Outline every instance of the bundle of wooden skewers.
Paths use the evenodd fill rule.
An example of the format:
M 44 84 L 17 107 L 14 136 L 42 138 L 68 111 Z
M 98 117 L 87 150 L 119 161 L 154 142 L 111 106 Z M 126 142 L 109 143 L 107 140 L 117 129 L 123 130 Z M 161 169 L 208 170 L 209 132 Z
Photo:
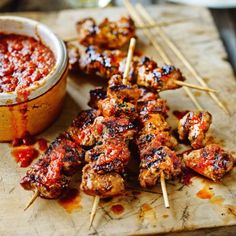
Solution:
M 128 163 L 133 158 L 131 148 L 135 148 L 140 161 L 139 180 L 141 187 L 149 188 L 155 186 L 160 180 L 165 207 L 170 207 L 165 181 L 180 176 L 183 166 L 188 167 L 200 174 L 216 182 L 220 181 L 226 173 L 233 169 L 233 156 L 216 144 L 205 145 L 205 136 L 210 126 L 212 119 L 211 114 L 202 108 L 188 87 L 206 91 L 223 110 L 228 112 L 215 94 L 215 90 L 209 88 L 183 55 L 157 24 L 152 19 L 141 5 L 137 6 L 138 11 L 148 22 L 148 27 L 133 7 L 128 1 L 124 1 L 129 13 L 156 49 L 166 65 L 159 67 L 156 62 L 147 57 L 140 58 L 135 53 L 135 25 L 132 19 L 128 17 L 122 17 L 118 22 L 110 22 L 107 18 L 99 25 L 91 18 L 85 19 L 77 23 L 78 41 L 82 45 L 79 49 L 69 42 L 68 47 L 72 70 L 78 69 L 87 74 L 104 78 L 109 81 L 107 88 L 97 88 L 91 91 L 89 104 L 91 109 L 80 112 L 66 131 L 58 136 L 45 153 L 27 172 L 21 181 L 21 185 L 27 190 L 33 190 L 35 194 L 27 206 L 26 209 L 32 204 L 37 197 L 50 198 L 58 198 L 69 186 L 72 177 L 83 164 L 81 190 L 94 197 L 94 203 L 92 208 L 90 222 L 91 227 L 100 198 L 114 197 L 125 192 L 125 174 Z M 199 111 L 188 112 L 179 122 L 178 127 L 179 140 L 187 140 L 193 149 L 181 155 L 176 154 L 177 141 L 171 133 L 171 126 L 166 122 L 168 108 L 166 101 L 161 98 L 159 92 L 184 87 L 186 92 Z M 152 26 L 177 56 L 201 84 L 201 86 L 186 83 L 181 71 L 170 65 L 170 60 L 164 50 L 157 42 L 149 31 Z M 123 52 L 120 48 L 130 41 L 128 53 Z

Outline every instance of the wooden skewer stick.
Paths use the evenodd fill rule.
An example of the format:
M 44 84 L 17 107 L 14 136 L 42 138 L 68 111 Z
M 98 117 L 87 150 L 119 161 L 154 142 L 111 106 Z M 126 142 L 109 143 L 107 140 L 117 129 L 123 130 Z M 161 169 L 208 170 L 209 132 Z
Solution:
M 39 192 L 40 191 L 36 190 L 33 196 L 28 203 L 24 209 L 25 212 L 31 205 L 32 205 L 39 195 Z
M 167 191 L 166 186 L 164 173 L 161 171 L 160 179 L 163 196 L 164 202 L 165 207 L 168 208 L 170 207 L 169 202 Z
M 175 54 L 185 66 L 191 73 L 194 77 L 202 86 L 207 87 L 208 87 L 206 83 L 196 70 L 191 64 L 188 60 L 178 48 L 174 43 L 166 34 L 161 28 L 160 26 L 156 26 L 154 30 L 158 33 L 163 40 Z M 141 4 L 137 4 L 136 7 L 140 14 L 151 24 L 155 22 L 156 23 L 153 19 Z M 230 115 L 230 112 L 229 111 L 214 93 L 210 92 L 209 93 L 209 94 L 211 97 L 222 110 L 229 115 Z
M 92 209 L 90 216 L 89 226 L 89 230 L 91 227 L 93 222 L 97 209 L 100 199 L 100 197 L 99 196 L 95 196 Z
M 127 84 L 127 77 L 129 72 L 132 59 L 135 47 L 136 41 L 136 39 L 135 38 L 131 38 L 129 46 L 127 59 L 124 73 L 122 82 L 123 84 Z M 96 212 L 100 199 L 100 197 L 99 196 L 95 196 L 92 209 L 91 211 L 89 225 L 89 229 L 91 228 L 94 218 L 96 214 Z
M 144 28 L 143 31 L 143 32 L 148 39 L 152 44 L 155 49 L 162 59 L 164 63 L 169 64 L 171 64 L 171 61 L 164 50 L 162 48 L 155 39 L 155 36 L 148 30 Z M 128 0 L 123 0 L 125 6 L 129 12 L 129 13 L 133 19 L 136 23 L 137 24 L 141 26 L 145 25 L 143 21 L 140 17 L 136 12 L 134 7 L 132 5 Z M 197 100 L 192 93 L 189 88 L 185 87 L 183 87 L 185 91 L 196 107 L 197 109 L 202 110 L 204 110 L 203 109 Z
M 175 83 L 181 86 L 184 86 L 199 90 L 210 92 L 215 92 L 213 93 L 219 92 L 215 90 L 207 87 L 203 87 L 198 85 L 188 83 L 181 81 L 176 80 Z
M 133 56 L 136 43 L 136 39 L 135 38 L 131 38 L 128 51 L 127 59 L 124 72 L 123 77 L 122 83 L 126 85 L 128 82 L 128 78 L 127 78 L 129 73 L 130 67 L 132 60 Z

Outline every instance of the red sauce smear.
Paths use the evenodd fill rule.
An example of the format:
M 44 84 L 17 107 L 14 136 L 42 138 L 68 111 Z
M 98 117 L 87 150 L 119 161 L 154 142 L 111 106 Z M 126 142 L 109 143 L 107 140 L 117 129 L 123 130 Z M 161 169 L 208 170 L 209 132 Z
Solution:
M 124 207 L 122 205 L 118 204 L 111 206 L 111 209 L 113 213 L 118 214 L 122 214 L 124 211 Z
M 180 120 L 181 119 L 189 112 L 188 110 L 184 111 L 180 111 L 177 110 L 173 111 L 173 115 L 178 119 Z
M 80 197 L 78 189 L 73 188 L 69 188 L 64 195 L 59 199 L 59 203 L 66 211 L 70 213 L 75 209 L 80 207 Z
M 45 152 L 48 148 L 48 141 L 46 139 L 42 138 L 41 138 L 37 140 L 39 146 L 39 150 L 43 152 Z
M 13 34 L 6 34 L 0 33 L 0 92 L 8 92 L 19 91 L 19 98 L 28 96 L 27 92 L 24 89 L 30 86 L 37 81 L 38 81 L 49 74 L 55 64 L 55 58 L 53 52 L 47 47 L 40 42 L 31 37 Z
M 22 148 L 17 148 L 12 150 L 12 154 L 14 157 L 17 163 L 19 163 L 20 167 L 27 167 L 31 164 L 33 160 L 37 158 L 39 154 L 37 150 L 35 148 L 31 147 L 20 147 Z

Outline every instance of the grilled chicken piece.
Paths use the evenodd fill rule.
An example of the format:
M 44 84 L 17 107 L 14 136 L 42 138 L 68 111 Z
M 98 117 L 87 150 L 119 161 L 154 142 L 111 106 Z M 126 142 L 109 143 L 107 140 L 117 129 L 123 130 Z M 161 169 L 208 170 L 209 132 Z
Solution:
M 86 153 L 86 157 L 85 160 L 90 163 L 90 165 L 94 171 L 100 174 L 103 174 L 108 172 L 112 172 L 123 173 L 125 165 L 126 166 L 127 165 L 130 158 L 130 154 L 129 149 L 127 144 L 123 139 L 117 138 L 110 138 L 112 139 L 107 139 L 103 141 L 100 141 L 95 147 L 91 149 Z
M 68 134 L 65 133 L 57 138 L 50 146 L 44 155 L 28 170 L 26 174 L 22 179 L 20 183 L 24 189 L 28 190 L 32 190 L 37 189 L 41 197 L 48 198 L 56 198 L 60 196 L 66 187 L 67 189 L 70 178 L 65 176 L 70 176 L 75 173 L 78 168 L 84 161 L 84 150 L 78 146 L 69 138 Z
M 159 98 L 159 96 L 157 93 L 149 92 L 144 92 L 144 93 L 141 99 L 139 99 L 137 105 L 138 105 L 138 109 L 141 117 L 143 117 L 148 114 L 152 113 L 153 114 L 160 114 L 165 118 L 167 118 L 167 112 L 169 111 L 169 107 L 167 105 L 166 100 Z
M 178 128 L 179 139 L 184 140 L 189 139 L 191 145 L 195 150 L 204 146 L 204 143 L 205 135 L 209 128 L 212 121 L 212 117 L 210 113 L 208 112 L 194 112 L 190 111 L 179 121 Z
M 177 145 L 178 143 L 176 139 L 168 132 L 164 131 L 158 131 L 154 132 L 145 134 L 140 133 L 140 135 L 137 140 L 137 144 L 139 147 L 141 157 L 144 153 L 145 153 L 147 148 L 150 146 L 157 146 L 155 147 L 162 146 L 166 146 L 170 148 L 170 149 L 174 149 Z
M 107 92 L 105 88 L 101 87 L 98 87 L 92 90 L 90 90 L 90 99 L 88 104 L 91 108 L 96 109 L 98 109 L 98 102 L 101 100 L 105 99 L 107 96 Z
M 71 126 L 69 127 L 68 132 L 69 134 L 72 138 L 78 145 L 85 146 L 91 146 L 96 142 L 95 138 L 92 134 L 93 127 L 95 119 L 98 115 L 98 111 L 93 109 L 89 109 L 91 110 L 86 110 L 81 112 L 73 121 Z
M 136 108 L 134 104 L 127 102 L 122 101 L 124 100 L 118 99 L 120 100 L 113 98 L 106 98 L 106 99 L 98 101 L 98 107 L 104 117 L 116 116 L 120 116 L 123 114 L 134 119 L 137 117 Z
M 142 154 L 141 158 L 140 169 L 139 179 L 141 187 L 151 187 L 155 185 L 159 179 L 162 171 L 166 179 L 170 179 L 180 174 L 181 170 L 181 163 L 175 152 L 164 146 L 160 146 L 152 145 L 154 146 L 149 146 Z
M 98 174 L 91 166 L 91 164 L 87 164 L 83 169 L 82 182 L 80 187 L 82 191 L 84 191 L 86 194 L 94 196 L 98 195 L 102 198 L 111 197 L 122 194 L 125 190 L 124 179 L 118 173 L 112 172 L 107 173 L 103 174 Z
M 190 153 L 184 153 L 183 158 L 185 165 L 198 173 L 208 178 L 213 180 L 215 182 L 221 181 L 224 175 L 231 170 L 232 170 L 234 163 L 234 159 L 232 155 L 228 152 L 224 151 L 219 145 L 215 144 L 210 144 L 201 149 L 191 151 Z
M 123 84 L 122 77 L 120 74 L 112 76 L 108 83 L 107 95 L 112 98 L 119 99 L 121 99 L 128 102 L 128 101 L 134 103 L 132 104 L 136 104 L 138 99 L 140 98 L 142 92 L 140 88 L 139 89 L 137 85 L 126 84 L 128 85 Z
M 185 80 L 180 71 L 180 70 L 172 66 L 166 65 L 162 67 L 158 67 L 157 63 L 147 57 L 144 57 L 141 62 L 137 67 L 136 69 L 137 83 L 139 86 L 143 86 L 147 88 L 152 89 L 157 91 L 161 91 L 175 89 L 176 89 L 182 86 L 180 86 L 175 83 L 175 81 L 181 81 Z
M 100 49 L 95 46 L 90 46 L 84 50 L 80 50 L 80 54 L 79 65 L 80 70 L 87 74 L 92 75 L 96 74 L 97 75 L 108 80 L 113 75 L 120 73 L 120 62 L 124 59 L 126 58 L 126 53 L 123 52 L 118 50 L 108 51 L 110 50 L 104 50 L 104 51 Z
M 78 39 L 80 43 L 85 46 L 95 45 L 101 48 L 116 49 L 120 48 L 124 45 L 129 42 L 131 38 L 135 36 L 135 27 L 134 23 L 130 17 L 122 17 L 117 21 L 110 21 L 106 17 L 98 26 L 93 18 L 86 18 L 76 23 L 76 27 L 78 35 Z

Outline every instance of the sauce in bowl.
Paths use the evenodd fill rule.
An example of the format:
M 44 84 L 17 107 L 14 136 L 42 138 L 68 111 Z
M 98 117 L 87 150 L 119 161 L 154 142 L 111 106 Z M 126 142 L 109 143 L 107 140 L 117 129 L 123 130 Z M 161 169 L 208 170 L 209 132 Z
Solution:
M 13 34 L 6 34 L 0 33 L 0 93 L 7 92 L 21 91 L 29 87 L 49 74 L 52 70 L 55 64 L 55 57 L 52 51 L 46 46 L 32 37 Z

